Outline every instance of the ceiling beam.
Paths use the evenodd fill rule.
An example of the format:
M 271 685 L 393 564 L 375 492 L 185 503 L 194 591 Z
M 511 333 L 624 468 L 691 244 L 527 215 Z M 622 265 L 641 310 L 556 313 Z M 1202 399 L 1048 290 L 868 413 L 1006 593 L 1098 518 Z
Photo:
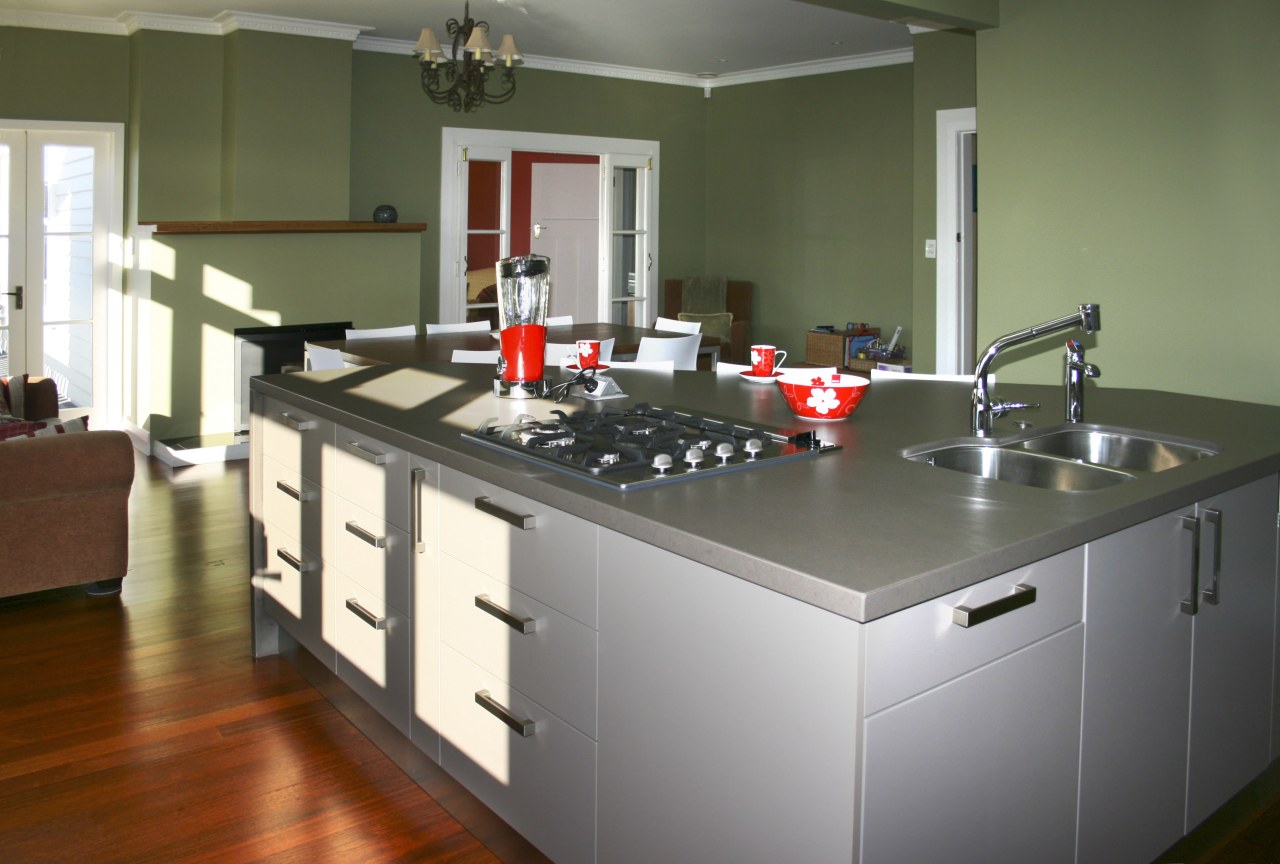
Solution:
M 906 2 L 892 2 L 888 0 L 801 0 L 804 2 L 879 19 L 940 29 L 955 29 L 982 30 L 999 26 L 999 0 L 910 0 Z

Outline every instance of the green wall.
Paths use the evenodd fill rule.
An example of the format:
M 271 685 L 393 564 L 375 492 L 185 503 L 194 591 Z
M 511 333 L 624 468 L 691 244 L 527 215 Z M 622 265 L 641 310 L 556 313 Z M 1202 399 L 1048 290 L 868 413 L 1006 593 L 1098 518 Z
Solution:
M 936 260 L 924 257 L 926 239 L 937 239 L 937 181 L 936 113 L 940 110 L 975 107 L 976 103 L 975 40 L 972 33 L 960 31 L 941 31 L 917 35 L 913 40 L 913 232 L 911 248 L 912 272 L 912 337 L 910 342 L 913 367 L 916 371 L 927 372 L 936 370 L 936 281 L 937 277 Z
M 422 239 L 421 307 L 426 321 L 438 318 L 439 217 L 441 129 L 446 127 L 656 140 L 661 144 L 660 233 L 661 255 L 659 279 L 699 272 L 704 262 L 706 118 L 701 89 L 521 68 L 517 94 L 511 102 L 466 114 L 432 103 L 422 91 L 417 61 L 410 56 L 356 51 L 353 59 L 352 116 L 351 219 L 368 219 L 377 204 L 388 203 L 396 206 L 401 221 L 422 221 L 430 226 Z
M 99 122 L 126 122 L 129 111 L 129 44 L 127 38 L 26 28 L 0 27 L 0 116 L 7 119 L 68 120 Z
M 1280 349 L 1280 280 L 1275 262 L 1275 232 L 1280 223 L 1280 44 L 1280 5 L 1273 0 L 1235 0 L 1226 6 L 1186 0 L 1120 3 L 1109 0 L 1004 0 L 999 28 L 977 34 L 978 121 L 981 146 L 980 299 L 979 342 L 1071 311 L 1078 302 L 1101 302 L 1103 331 L 1089 340 L 1089 359 L 1103 370 L 1099 386 L 1153 388 L 1280 405 Z M 1052 338 L 1029 356 L 999 366 L 1003 380 L 1053 382 L 1061 376 L 1062 351 Z
M 804 332 L 815 325 L 867 321 L 891 331 L 898 323 L 907 328 L 902 340 L 911 345 L 912 75 L 910 63 L 863 70 L 718 88 L 707 101 L 706 206 L 706 272 L 755 282 L 752 338 L 786 348 L 794 362 L 804 358 Z M 697 275 L 669 270 L 671 276 Z

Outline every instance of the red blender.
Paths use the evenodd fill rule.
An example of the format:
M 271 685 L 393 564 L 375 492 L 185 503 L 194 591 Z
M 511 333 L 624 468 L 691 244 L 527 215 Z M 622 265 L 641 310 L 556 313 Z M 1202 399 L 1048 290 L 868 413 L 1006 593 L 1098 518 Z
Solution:
M 546 345 L 546 315 L 549 299 L 549 257 L 529 254 L 497 261 L 499 319 L 501 346 L 497 375 L 494 380 L 494 394 L 505 398 L 543 398 L 550 392 L 551 380 L 543 376 Z

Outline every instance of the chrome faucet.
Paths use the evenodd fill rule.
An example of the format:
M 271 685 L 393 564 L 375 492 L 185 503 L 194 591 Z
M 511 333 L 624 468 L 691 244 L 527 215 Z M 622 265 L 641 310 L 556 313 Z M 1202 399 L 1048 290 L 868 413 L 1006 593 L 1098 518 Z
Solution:
M 971 424 L 972 434 L 977 437 L 986 437 L 991 433 L 993 420 L 1013 410 L 1039 407 L 1038 403 L 999 402 L 993 399 L 988 383 L 988 376 L 991 364 L 1003 349 L 1025 343 L 1041 336 L 1076 328 L 1082 329 L 1086 334 L 1100 330 L 1100 304 L 1080 304 L 1076 313 L 1002 336 L 989 345 L 978 360 L 974 378 L 971 412 Z
M 1084 382 L 1086 378 L 1099 378 L 1101 373 L 1097 366 L 1085 362 L 1085 349 L 1082 343 L 1073 339 L 1066 342 L 1065 399 L 1066 403 L 1065 418 L 1067 422 L 1075 423 L 1084 421 Z

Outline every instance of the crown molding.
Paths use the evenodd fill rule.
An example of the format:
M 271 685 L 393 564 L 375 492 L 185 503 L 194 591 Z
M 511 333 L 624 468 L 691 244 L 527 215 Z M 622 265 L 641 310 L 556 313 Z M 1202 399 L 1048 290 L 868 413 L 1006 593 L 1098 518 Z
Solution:
M 0 26 L 58 30 L 106 35 L 128 35 L 125 24 L 113 19 L 22 10 L 0 9 Z
M 124 12 L 116 20 L 126 28 L 126 35 L 131 35 L 140 30 L 156 30 L 204 35 L 223 35 L 222 26 L 216 22 L 208 19 L 157 13 Z
M 366 26 L 350 25 L 245 12 L 228 11 L 217 15 L 214 20 L 222 26 L 222 33 L 229 33 L 238 30 L 246 30 L 341 40 L 353 43 L 363 32 L 374 28 Z

